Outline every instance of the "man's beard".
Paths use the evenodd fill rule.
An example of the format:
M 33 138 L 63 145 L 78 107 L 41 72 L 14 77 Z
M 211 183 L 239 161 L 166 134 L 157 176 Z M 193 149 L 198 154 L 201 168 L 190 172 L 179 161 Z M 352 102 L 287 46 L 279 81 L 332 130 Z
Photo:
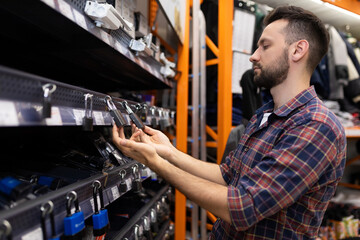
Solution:
M 260 64 L 256 64 L 256 63 L 253 65 L 259 67 L 261 71 L 258 75 L 254 74 L 254 83 L 259 87 L 263 87 L 267 89 L 270 89 L 282 83 L 287 77 L 289 69 L 288 54 L 287 56 L 288 52 L 286 48 L 283 54 L 284 55 L 279 57 L 273 66 L 268 66 L 267 68 L 263 68 Z

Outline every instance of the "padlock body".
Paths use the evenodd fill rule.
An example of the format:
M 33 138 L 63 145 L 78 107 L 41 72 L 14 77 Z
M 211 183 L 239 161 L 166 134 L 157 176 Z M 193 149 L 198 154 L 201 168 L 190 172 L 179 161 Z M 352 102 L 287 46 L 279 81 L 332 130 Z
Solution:
M 101 229 L 105 227 L 109 224 L 108 213 L 107 209 L 103 209 L 105 210 L 100 210 L 98 214 L 93 214 L 92 219 L 93 217 L 93 228 L 94 230 Z
M 141 191 L 142 189 L 142 184 L 140 180 L 141 179 L 135 179 L 133 182 L 133 189 L 135 193 L 137 193 Z
M 51 102 L 47 99 L 43 101 L 42 117 L 45 118 L 51 118 Z
M 83 122 L 82 129 L 85 131 L 93 131 L 93 118 L 91 117 L 83 117 Z
M 77 212 L 72 215 L 64 218 L 64 234 L 67 236 L 72 236 L 81 232 L 85 227 L 84 219 L 84 215 L 83 212 Z
M 128 190 L 127 185 L 125 182 L 121 182 L 119 185 L 119 189 L 121 193 L 124 193 Z

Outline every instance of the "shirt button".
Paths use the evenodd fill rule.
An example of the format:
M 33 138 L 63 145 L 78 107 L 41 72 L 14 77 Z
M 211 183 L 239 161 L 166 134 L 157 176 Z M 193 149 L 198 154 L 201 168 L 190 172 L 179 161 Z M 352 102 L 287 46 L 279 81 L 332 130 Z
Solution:
M 250 149 L 247 147 L 246 147 L 244 148 L 244 152 L 246 152 Z

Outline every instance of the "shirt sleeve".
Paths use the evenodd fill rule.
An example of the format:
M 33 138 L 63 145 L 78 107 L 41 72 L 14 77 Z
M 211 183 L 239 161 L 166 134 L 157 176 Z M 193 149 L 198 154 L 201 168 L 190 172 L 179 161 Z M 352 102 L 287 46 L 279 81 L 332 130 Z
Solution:
M 336 136 L 329 126 L 325 124 L 313 121 L 305 125 L 295 127 L 287 131 L 280 137 L 272 150 L 264 156 L 260 162 L 240 179 L 237 186 L 228 186 L 228 205 L 233 226 L 239 231 L 243 231 L 265 218 L 273 215 L 283 209 L 293 204 L 297 199 L 308 191 L 319 179 L 321 173 L 330 166 L 335 168 L 337 152 Z

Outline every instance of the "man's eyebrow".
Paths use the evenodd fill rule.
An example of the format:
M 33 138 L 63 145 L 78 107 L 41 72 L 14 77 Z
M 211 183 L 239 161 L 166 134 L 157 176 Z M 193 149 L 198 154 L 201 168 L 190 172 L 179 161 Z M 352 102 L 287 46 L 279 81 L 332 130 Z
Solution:
M 263 45 L 265 41 L 271 41 L 267 38 L 263 38 L 259 40 L 257 44 L 257 46 Z

